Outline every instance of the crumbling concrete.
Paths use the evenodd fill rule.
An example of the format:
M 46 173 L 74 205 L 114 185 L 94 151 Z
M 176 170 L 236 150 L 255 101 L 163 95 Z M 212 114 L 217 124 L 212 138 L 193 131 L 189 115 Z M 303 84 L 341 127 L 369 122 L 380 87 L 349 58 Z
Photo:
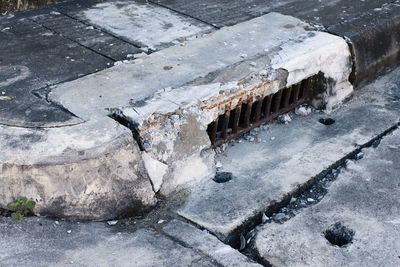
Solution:
M 259 229 L 254 246 L 259 255 L 274 266 L 337 266 L 341 265 L 350 266 L 399 266 L 399 260 L 400 243 L 398 239 L 400 235 L 399 170 L 399 162 L 400 133 L 398 129 L 394 132 L 384 137 L 377 148 L 372 147 L 363 150 L 364 158 L 356 162 L 349 161 L 346 169 L 329 188 L 328 194 L 317 204 L 301 211 L 293 218 L 282 224 L 273 223 L 267 224 Z M 334 229 L 332 235 L 336 235 L 336 241 L 332 240 L 332 236 L 327 236 L 327 231 Z
M 106 219 L 139 212 L 155 204 L 154 192 L 148 179 L 138 175 L 140 159 L 140 152 L 131 135 L 129 130 L 110 119 L 103 122 L 103 128 L 99 128 L 97 123 L 90 122 L 66 128 L 52 128 L 39 130 L 35 129 L 1 126 L 0 131 L 1 142 L 0 167 L 0 207 L 4 208 L 18 196 L 23 196 L 33 199 L 36 203 L 35 213 L 39 214 L 84 219 Z
M 220 154 L 216 158 L 219 166 L 218 171 L 232 173 L 232 179 L 224 183 L 217 183 L 210 180 L 193 189 L 183 206 L 177 210 L 178 214 L 213 233 L 226 242 L 236 242 L 240 234 L 246 234 L 248 226 L 261 223 L 262 218 L 261 214 L 276 203 L 281 202 L 289 194 L 319 175 L 327 171 L 331 166 L 345 158 L 361 146 L 369 142 L 398 123 L 399 102 L 393 100 L 398 98 L 400 82 L 399 69 L 359 91 L 344 107 L 332 112 L 331 117 L 336 123 L 327 126 L 318 121 L 322 118 L 327 118 L 326 114 L 315 112 L 307 117 L 292 116 L 292 121 L 288 124 L 275 123 L 250 132 L 253 139 L 249 138 L 237 141 L 225 146 L 225 152 Z
M 126 63 L 118 65 L 74 81 L 63 83 L 49 89 L 48 100 L 61 106 L 81 119 L 83 123 L 73 126 L 44 130 L 54 139 L 32 140 L 27 145 L 28 149 L 16 153 L 11 151 L 9 143 L 3 155 L 2 164 L 18 164 L 18 158 L 12 163 L 10 153 L 25 158 L 29 154 L 36 155 L 29 161 L 23 162 L 23 166 L 43 162 L 51 165 L 51 171 L 40 171 L 42 179 L 49 182 L 56 176 L 56 184 L 46 183 L 36 184 L 29 189 L 36 193 L 25 194 L 14 181 L 32 171 L 8 173 L 2 172 L 3 190 L 9 192 L 2 201 L 3 208 L 11 198 L 23 194 L 38 200 L 47 199 L 37 207 L 45 213 L 48 199 L 58 199 L 54 207 L 74 207 L 76 198 L 88 201 L 75 211 L 61 209 L 58 215 L 85 217 L 84 213 L 91 215 L 86 218 L 103 218 L 117 215 L 118 208 L 111 214 L 107 213 L 123 201 L 128 207 L 131 199 L 150 206 L 154 201 L 154 192 L 168 194 L 181 187 L 190 187 L 213 176 L 215 172 L 214 159 L 215 153 L 212 149 L 206 131 L 207 125 L 221 114 L 245 101 L 273 93 L 280 89 L 297 83 L 321 72 L 327 81 L 325 90 L 318 96 L 316 104 L 331 109 L 352 92 L 352 87 L 348 80 L 351 70 L 350 52 L 345 41 L 339 37 L 311 30 L 309 25 L 293 17 L 271 13 L 261 17 L 236 25 Z M 99 181 L 109 181 L 108 185 L 112 187 L 115 177 L 111 175 L 119 165 L 123 167 L 122 181 L 134 179 L 131 184 L 121 183 L 121 187 L 108 188 L 99 183 L 89 194 L 98 198 L 85 198 L 85 187 L 81 187 L 77 192 L 65 188 L 62 184 L 67 181 L 73 185 L 83 183 L 78 171 L 71 177 L 64 168 L 73 162 L 75 171 L 80 168 L 88 173 L 97 173 Z M 100 160 L 91 167 L 85 167 L 91 158 L 103 158 L 107 144 L 117 142 L 122 136 L 128 136 L 128 128 L 121 135 L 121 126 L 117 126 L 108 115 L 123 123 L 132 130 L 135 141 L 130 137 L 131 144 L 122 151 L 133 148 L 133 153 L 129 158 L 118 154 L 119 147 L 110 147 L 110 155 L 118 155 L 115 161 L 107 159 L 108 166 L 104 172 L 98 170 Z M 85 155 L 81 157 L 68 157 L 64 163 L 55 163 L 49 160 L 62 155 L 70 150 L 72 155 Z M 52 153 L 37 154 L 36 142 Z M 85 151 L 101 151 L 102 146 L 104 151 L 91 156 Z M 127 198 L 126 192 L 133 189 L 139 194 L 131 193 L 132 198 Z M 99 198 L 111 205 L 98 205 Z M 50 190 L 49 185 L 56 187 L 56 191 Z M 5 132 L 15 128 L 4 127 Z M 30 130 L 36 135 L 39 130 Z M 98 207 L 92 212 L 92 206 Z M 63 141 L 61 146 L 56 141 Z M 149 191 L 150 182 L 153 190 Z M 161 172 L 153 171 L 160 168 Z

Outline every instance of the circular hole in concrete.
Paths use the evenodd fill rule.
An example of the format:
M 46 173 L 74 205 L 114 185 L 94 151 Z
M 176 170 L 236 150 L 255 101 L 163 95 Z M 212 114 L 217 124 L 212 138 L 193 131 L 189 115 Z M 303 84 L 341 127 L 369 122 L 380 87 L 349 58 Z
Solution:
M 217 183 L 225 183 L 231 180 L 233 176 L 231 172 L 217 172 L 213 180 Z
M 320 123 L 328 126 L 334 124 L 335 122 L 335 120 L 331 118 L 320 118 L 319 121 Z
M 335 245 L 341 247 L 347 245 L 351 243 L 355 234 L 353 230 L 345 226 L 340 222 L 337 222 L 324 232 L 325 238 L 333 245 Z

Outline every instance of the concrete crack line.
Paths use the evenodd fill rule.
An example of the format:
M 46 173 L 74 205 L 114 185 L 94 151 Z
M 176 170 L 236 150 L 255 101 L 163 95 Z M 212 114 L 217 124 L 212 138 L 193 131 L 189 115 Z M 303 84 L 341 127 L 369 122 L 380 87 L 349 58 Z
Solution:
M 61 11 L 59 10 L 57 10 L 57 12 L 71 19 L 81 23 L 87 26 L 91 26 L 95 29 L 103 33 L 113 37 L 120 41 L 131 45 L 137 48 L 141 49 L 141 45 L 137 43 L 135 43 L 126 39 L 116 35 L 95 25 L 93 25 L 83 20 L 77 18 Z M 143 52 L 145 52 L 144 50 Z M 114 61 L 116 61 L 115 59 Z
M 386 136 L 397 130 L 400 125 L 400 121 L 394 125 L 353 151 L 333 164 L 328 168 L 314 177 L 294 191 L 287 194 L 281 201 L 269 206 L 264 213 L 262 213 L 250 219 L 248 224 L 242 226 L 240 230 L 235 231 L 236 235 L 245 237 L 246 247 L 247 248 L 240 252 L 252 259 L 257 261 L 261 260 L 261 256 L 257 254 L 257 253 L 253 246 L 253 239 L 256 235 L 258 226 L 267 224 L 272 222 L 283 223 L 296 216 L 301 210 L 319 203 L 325 196 L 328 192 L 329 186 L 337 179 L 340 174 L 340 171 L 346 168 L 348 160 L 362 160 L 362 149 L 373 147 L 375 148 L 379 146 L 381 140 Z M 308 199 L 319 194 L 320 197 L 305 205 L 298 205 L 303 200 Z M 282 220 L 273 218 L 273 216 L 280 213 L 285 214 L 286 218 Z M 237 244 L 231 244 L 231 246 L 237 248 Z
M 95 50 L 74 40 L 63 35 L 59 32 L 46 26 L 39 23 L 33 19 L 32 18 L 28 18 L 28 20 L 43 28 L 48 30 L 72 42 L 77 44 L 82 47 L 91 51 L 113 62 L 116 62 L 116 60 L 110 57 Z
M 219 29 L 222 27 L 219 27 L 201 19 L 191 15 L 189 15 L 183 12 L 167 6 L 161 3 L 156 2 L 151 0 L 146 0 L 147 3 L 150 3 L 160 7 L 163 8 L 167 9 L 175 13 L 191 18 L 207 25 L 215 29 Z

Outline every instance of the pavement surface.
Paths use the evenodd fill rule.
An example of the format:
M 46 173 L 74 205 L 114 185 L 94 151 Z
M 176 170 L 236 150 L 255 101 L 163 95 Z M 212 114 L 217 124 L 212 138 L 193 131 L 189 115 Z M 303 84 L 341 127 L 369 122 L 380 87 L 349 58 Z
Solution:
M 396 266 L 400 265 L 399 192 L 398 161 L 399 153 L 400 69 L 395 69 L 400 59 L 400 2 L 395 0 L 352 1 L 298 0 L 261 1 L 173 0 L 142 1 L 72 0 L 49 7 L 0 17 L 0 144 L 1 179 L 12 187 L 0 187 L 0 198 L 9 200 L 14 194 L 52 196 L 35 199 L 46 215 L 88 219 L 108 219 L 135 214 L 143 207 L 155 207 L 144 216 L 105 222 L 82 222 L 31 216 L 15 222 L 7 216 L 0 216 L 0 266 L 11 266 L 168 266 L 335 266 L 339 265 Z M 243 138 L 217 148 L 214 163 L 218 173 L 191 189 L 165 199 L 157 193 L 161 185 L 142 174 L 144 153 L 129 129 L 107 117 L 106 107 L 122 107 L 127 118 L 137 117 L 135 107 L 146 110 L 144 103 L 160 89 L 180 87 L 191 92 L 184 100 L 200 97 L 198 85 L 230 81 L 261 70 L 273 62 L 279 67 L 301 66 L 302 73 L 307 65 L 329 70 L 325 55 L 337 64 L 357 90 L 349 100 L 329 114 L 311 109 L 310 115 L 292 111 L 285 123 L 274 122 L 253 130 Z M 167 106 L 182 107 L 189 103 L 174 100 L 181 90 L 170 92 Z M 204 175 L 199 169 L 180 171 L 181 176 Z M 185 142 L 185 135 L 180 135 L 182 151 L 190 151 L 194 146 Z M 298 54 L 310 56 L 298 61 L 289 59 Z M 193 160 L 183 152 L 179 160 Z M 346 78 L 338 84 L 350 85 Z M 329 50 L 318 50 L 316 43 Z M 297 75 L 285 76 L 295 81 Z
M 255 241 L 255 246 L 260 256 L 276 266 L 398 266 L 400 262 L 400 209 L 400 178 L 399 174 L 400 140 L 400 133 L 398 129 L 382 138 L 378 147 L 367 148 L 362 151 L 364 157 L 360 160 L 347 162 L 346 170 L 342 172 L 329 188 L 326 196 L 317 204 L 303 210 L 290 220 L 281 224 L 274 223 L 268 224 L 260 228 Z M 327 236 L 327 232 L 336 224 L 342 224 L 333 234 L 333 237 Z

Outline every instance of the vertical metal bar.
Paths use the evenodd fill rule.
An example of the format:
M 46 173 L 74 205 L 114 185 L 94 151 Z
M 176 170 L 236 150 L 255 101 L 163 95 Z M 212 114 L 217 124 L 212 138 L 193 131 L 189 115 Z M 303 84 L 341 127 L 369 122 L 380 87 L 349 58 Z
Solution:
M 238 132 L 240 116 L 241 112 L 241 108 L 239 107 L 233 110 L 233 118 L 232 133 L 235 134 Z
M 275 95 L 274 93 L 272 104 L 272 112 L 274 113 L 278 113 L 279 109 L 282 96 L 282 94 L 283 90 L 278 91 Z
M 289 106 L 291 94 L 292 92 L 292 88 L 294 87 L 290 87 L 286 89 L 285 89 L 283 101 L 283 107 L 281 108 L 287 108 Z
M 226 139 L 228 137 L 228 133 L 227 129 L 228 131 L 229 120 L 229 116 L 228 114 L 224 114 L 222 117 L 222 121 L 220 122 L 221 124 L 221 133 L 222 133 L 221 135 L 223 139 Z
M 217 120 L 210 123 L 207 130 L 208 134 L 210 138 L 211 143 L 214 145 L 215 145 L 216 141 L 218 119 Z
M 272 99 L 272 95 L 268 95 L 265 101 L 266 101 L 264 112 L 265 116 L 267 119 L 268 120 L 270 116 L 271 110 Z
M 250 119 L 252 107 L 252 103 L 247 103 L 245 107 L 243 124 L 243 128 L 248 128 L 250 125 Z
M 261 100 L 257 101 L 252 105 L 255 105 L 255 110 L 254 115 L 252 119 L 252 121 L 256 123 L 259 122 L 261 116 L 262 102 Z
M 292 99 L 292 101 L 293 99 L 292 104 L 296 103 L 299 99 L 299 93 L 301 85 L 302 84 L 295 84 L 297 85 L 293 85 L 293 90 L 292 94 L 293 94 Z

